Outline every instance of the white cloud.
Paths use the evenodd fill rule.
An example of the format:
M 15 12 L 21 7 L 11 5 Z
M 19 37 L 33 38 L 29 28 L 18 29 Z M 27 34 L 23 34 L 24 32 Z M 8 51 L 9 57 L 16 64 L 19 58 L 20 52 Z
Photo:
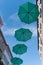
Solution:
M 11 28 L 7 29 L 9 28 L 5 29 L 3 28 L 2 30 L 4 35 L 8 35 L 12 36 L 16 33 L 14 32 L 18 29 Z
M 8 20 L 12 20 L 13 23 L 15 20 L 15 22 L 20 23 L 20 19 L 18 16 L 18 12 L 15 12 L 15 13 L 11 15 L 8 19 Z M 19 21 L 19 22 L 18 22 L 18 21 Z
M 17 20 L 18 19 L 17 12 L 11 15 L 11 16 L 9 17 L 9 19 L 14 20 L 16 19 Z M 16 18 L 17 18 L 17 19 Z
M 4 12 L 0 11 L 0 15 L 4 26 L 5 25 L 7 24 L 5 23 L 3 17 L 3 13 Z
M 17 12 L 13 13 L 15 14 L 10 15 L 10 16 L 7 21 L 8 21 L 8 24 L 9 22 L 11 26 L 15 28 L 20 28 L 24 26 L 26 24 L 22 22 L 21 21 L 19 17 Z
M 33 34 L 33 36 L 37 36 L 37 29 L 34 29 Z
M 0 9 L 0 15 L 3 20 L 3 13 Z
M 18 28 L 26 28 L 29 29 L 33 34 L 32 36 L 37 36 L 37 26 L 36 25 L 34 25 L 34 23 L 28 25 L 28 24 L 25 24 L 23 23 L 22 22 L 20 23 L 20 20 L 19 17 L 18 17 L 17 12 L 11 15 L 8 19 L 13 20 L 13 21 L 16 21 L 16 23 L 15 24 L 17 23 L 17 24 L 20 23 L 19 25 L 19 27 L 15 28 L 15 25 L 14 28 L 11 28 L 11 29 L 9 28 L 6 29 L 6 30 L 4 30 L 4 33 L 5 35 L 14 35 L 16 29 L 17 30 Z M 37 24 L 35 23 L 35 24 Z M 18 21 L 19 21 L 19 22 Z M 17 22 L 18 22 L 18 23 Z M 23 25 L 22 24 L 23 24 Z M 22 25 L 22 26 L 21 25 Z M 20 26 L 21 26 L 21 27 Z
M 37 27 L 32 25 L 28 26 L 30 25 L 25 25 L 23 28 L 29 29 L 33 34 L 32 36 L 37 36 Z
M 28 28 L 32 31 L 33 35 L 31 36 L 37 36 L 37 28 L 33 26 L 33 27 Z
M 4 34 L 5 35 L 9 35 L 14 36 L 15 32 L 17 29 L 11 28 L 4 29 L 4 27 L 2 30 Z M 33 27 L 32 29 L 31 27 L 29 28 L 30 30 L 33 34 L 32 36 L 37 36 L 37 28 Z M 24 28 L 24 27 L 23 26 L 23 28 Z

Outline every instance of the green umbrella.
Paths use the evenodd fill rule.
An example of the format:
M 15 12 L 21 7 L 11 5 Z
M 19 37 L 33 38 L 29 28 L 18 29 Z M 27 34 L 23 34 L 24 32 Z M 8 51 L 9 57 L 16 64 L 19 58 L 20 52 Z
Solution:
M 15 57 L 11 59 L 11 62 L 15 65 L 19 65 L 23 63 L 23 60 L 19 58 Z
M 24 4 L 20 6 L 19 10 L 18 15 L 22 22 L 24 22 L 28 24 L 29 24 L 37 20 L 39 14 L 38 7 L 38 6 L 29 2 L 25 3 Z
M 24 41 L 24 42 L 30 39 L 31 39 L 32 35 L 32 32 L 28 29 L 20 28 L 20 29 L 15 31 L 15 36 L 18 41 Z
M 27 46 L 23 44 L 18 44 L 13 47 L 13 52 L 20 55 L 25 53 L 26 51 L 27 53 Z

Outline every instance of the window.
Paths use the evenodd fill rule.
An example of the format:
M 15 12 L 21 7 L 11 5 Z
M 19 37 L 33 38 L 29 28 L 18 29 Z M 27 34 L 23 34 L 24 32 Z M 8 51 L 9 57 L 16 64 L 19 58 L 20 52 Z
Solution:
M 41 33 L 41 28 L 40 30 L 40 35 Z
M 42 3 L 42 0 L 40 0 L 40 3 Z
M 2 54 L 2 52 L 0 48 L 0 57 Z
M 42 39 L 40 37 L 40 44 L 42 44 Z
M 0 59 L 2 56 L 2 52 L 0 48 Z
M 40 47 L 40 51 L 42 51 L 42 47 Z
M 38 27 L 39 29 L 39 19 L 37 25 Z
M 2 40 L 2 36 L 0 34 L 0 40 Z
M 11 55 L 9 51 L 9 49 L 7 49 L 7 53 L 10 59 L 11 59 Z
M 42 54 L 40 53 L 41 58 L 42 56 Z
M 40 24 L 40 30 L 42 27 L 40 22 Z
M 1 47 L 5 48 L 5 43 L 3 42 L 1 42 L 0 47 L 1 49 Z
M 42 17 L 41 12 L 42 14 L 42 9 L 40 7 L 40 17 Z
M 38 37 L 40 37 L 39 32 L 38 30 Z
M 3 56 L 3 60 L 4 60 L 6 65 L 9 65 L 9 63 L 5 55 Z
M 2 52 L 0 48 L 0 50 L 0 55 Z
M 40 12 L 40 17 L 42 17 L 41 13 Z
M 42 26 L 40 22 L 40 34 L 41 32 Z

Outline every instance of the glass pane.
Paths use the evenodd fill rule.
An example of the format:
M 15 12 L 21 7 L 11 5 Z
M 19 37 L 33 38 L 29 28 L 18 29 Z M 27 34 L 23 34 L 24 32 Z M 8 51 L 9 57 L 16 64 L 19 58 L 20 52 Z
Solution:
M 5 55 L 3 57 L 4 62 L 5 60 L 6 65 L 10 64 L 9 63 L 9 60 L 7 59 Z

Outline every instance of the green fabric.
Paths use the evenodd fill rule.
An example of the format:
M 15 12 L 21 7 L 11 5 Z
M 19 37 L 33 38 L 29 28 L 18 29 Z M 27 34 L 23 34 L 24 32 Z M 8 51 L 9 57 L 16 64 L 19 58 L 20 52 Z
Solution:
M 15 65 L 19 65 L 23 63 L 23 60 L 19 58 L 15 57 L 11 59 L 11 62 Z
M 19 41 L 24 41 L 24 42 L 30 39 L 31 39 L 32 35 L 32 32 L 28 29 L 21 28 L 21 29 L 16 30 L 15 33 L 15 38 Z
M 20 6 L 19 10 L 18 15 L 21 21 L 26 23 L 29 24 L 36 21 L 38 17 L 39 13 L 38 8 L 38 6 L 36 5 L 28 2 Z
M 18 44 L 13 47 L 13 51 L 15 54 L 19 54 L 20 55 L 25 53 L 26 51 L 27 53 L 27 46 L 23 44 Z

